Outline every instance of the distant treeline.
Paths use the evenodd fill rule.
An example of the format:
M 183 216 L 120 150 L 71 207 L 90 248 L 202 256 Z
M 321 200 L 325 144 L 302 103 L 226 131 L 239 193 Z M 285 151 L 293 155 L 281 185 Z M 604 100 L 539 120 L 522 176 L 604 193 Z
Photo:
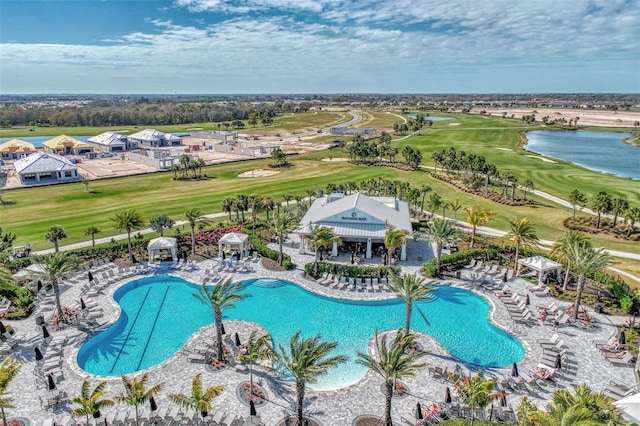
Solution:
M 206 122 L 230 122 L 240 120 L 250 120 L 254 126 L 259 122 L 270 123 L 270 119 L 281 113 L 309 111 L 310 102 L 290 103 L 280 102 L 255 104 L 246 102 L 196 103 L 177 103 L 141 98 L 133 101 L 97 100 L 81 106 L 27 106 L 12 104 L 0 106 L 0 125 L 4 127 L 15 126 L 55 126 L 70 127 L 93 126 L 116 126 L 139 125 L 146 126 L 171 125 Z

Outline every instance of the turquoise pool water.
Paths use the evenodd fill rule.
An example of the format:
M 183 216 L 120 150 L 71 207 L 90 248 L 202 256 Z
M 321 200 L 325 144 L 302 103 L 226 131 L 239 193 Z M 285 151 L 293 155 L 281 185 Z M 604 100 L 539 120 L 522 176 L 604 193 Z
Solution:
M 85 343 L 78 353 L 77 359 L 79 366 L 89 373 L 108 376 L 132 373 L 159 364 L 178 351 L 195 331 L 213 321 L 211 307 L 199 302 L 193 295 L 200 287 L 175 277 L 160 276 L 140 279 L 126 284 L 115 292 L 114 298 L 122 306 L 122 313 L 117 322 Z M 270 279 L 254 279 L 245 281 L 245 291 L 250 297 L 236 304 L 236 308 L 224 311 L 224 319 L 241 319 L 259 323 L 271 334 L 275 343 L 286 343 L 294 332 L 300 328 L 305 337 L 321 333 L 324 339 L 339 342 L 338 351 L 351 359 L 331 372 L 312 388 L 317 389 L 335 389 L 355 383 L 365 375 L 367 369 L 354 363 L 356 351 L 366 352 L 368 343 L 375 331 L 401 328 L 404 324 L 404 304 L 396 300 L 364 302 L 342 300 L 320 296 L 309 292 L 290 282 Z M 433 299 L 415 304 L 427 315 L 428 325 L 414 309 L 412 328 L 433 336 L 456 358 L 481 366 L 507 366 L 522 359 L 525 352 L 521 343 L 509 334 L 491 324 L 487 319 L 489 304 L 485 299 L 469 291 L 447 286 L 436 286 Z

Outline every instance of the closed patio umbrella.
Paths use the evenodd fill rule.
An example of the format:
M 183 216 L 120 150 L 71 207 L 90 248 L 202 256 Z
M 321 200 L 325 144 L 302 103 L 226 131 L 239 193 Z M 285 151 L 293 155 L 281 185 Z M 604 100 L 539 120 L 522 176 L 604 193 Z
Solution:
M 514 362 L 512 366 L 511 373 L 512 376 L 514 377 L 518 377 L 519 375 L 518 370 L 517 363 Z
M 41 280 L 38 280 L 37 283 L 37 292 L 38 292 L 42 289 L 43 285 Z
M 626 343 L 626 333 L 623 331 L 625 330 L 621 330 L 618 340 L 618 343 L 621 345 L 625 345 Z
M 221 332 L 223 335 L 226 334 L 225 327 L 224 329 L 224 325 L 221 321 Z
M 527 294 L 525 300 L 525 305 L 528 306 L 530 305 L 530 299 L 529 294 Z
M 47 374 L 48 386 L 48 390 L 54 390 L 56 389 L 56 385 L 52 375 L 50 373 L 48 376 Z
M 556 369 L 561 369 L 562 363 L 561 359 L 561 355 L 557 353 L 555 363 L 554 365 Z
M 241 346 L 241 342 L 239 336 L 237 332 L 235 332 L 234 335 L 235 342 L 236 346 Z
M 101 413 L 98 409 L 97 411 L 95 411 L 92 415 L 94 419 L 97 419 L 101 417 Z
M 157 410 L 158 409 L 157 404 L 153 396 L 152 396 L 149 401 L 150 403 L 150 409 L 152 412 Z
M 86 305 L 83 299 L 84 298 L 80 298 L 80 302 L 81 308 L 82 310 L 86 309 Z
M 256 416 L 257 414 L 255 405 L 253 401 L 254 400 L 250 400 L 250 416 Z
M 88 271 L 88 279 L 90 282 L 93 281 L 94 278 L 91 272 L 92 271 Z
M 423 419 L 423 415 L 422 408 L 420 402 L 417 402 L 416 405 L 416 412 L 415 416 L 417 420 L 421 420 Z
M 43 355 L 42 353 L 38 347 L 36 347 L 34 348 L 35 354 L 35 359 L 36 361 L 40 361 L 43 360 Z
M 7 331 L 6 328 L 2 322 L 0 320 L 0 334 L 4 335 Z
M 50 334 L 47 329 L 45 325 L 42 325 L 42 328 L 43 338 L 46 339 L 50 337 Z
M 501 406 L 503 407 L 507 407 L 507 401 L 506 394 L 504 394 L 501 399 Z
M 445 403 L 451 403 L 452 401 L 451 395 L 450 388 L 447 386 L 445 390 Z

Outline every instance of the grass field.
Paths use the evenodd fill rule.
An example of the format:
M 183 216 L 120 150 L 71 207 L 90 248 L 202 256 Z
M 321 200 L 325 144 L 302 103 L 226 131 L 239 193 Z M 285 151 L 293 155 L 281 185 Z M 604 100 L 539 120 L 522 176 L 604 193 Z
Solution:
M 268 194 L 280 201 L 283 193 L 304 194 L 310 189 L 325 188 L 327 183 L 359 182 L 379 177 L 410 182 L 414 188 L 427 183 L 448 202 L 458 199 L 463 206 L 481 205 L 495 212 L 497 216 L 487 225 L 503 230 L 507 228 L 509 219 L 526 216 L 535 224 L 540 238 L 554 241 L 561 233 L 561 223 L 572 212 L 547 200 L 534 197 L 536 204 L 532 207 L 509 207 L 460 192 L 446 184 L 431 178 L 428 172 L 402 172 L 394 169 L 358 166 L 337 162 L 321 162 L 321 158 L 346 156 L 343 150 L 315 151 L 290 158 L 293 166 L 267 178 L 237 178 L 239 173 L 257 168 L 268 168 L 268 159 L 205 167 L 204 172 L 212 178 L 195 182 L 173 181 L 171 173 L 158 173 L 95 181 L 90 186 L 92 193 L 85 192 L 84 184 L 78 183 L 5 191 L 2 197 L 12 203 L 0 207 L 2 230 L 15 233 L 18 237 L 16 244 L 31 242 L 36 250 L 50 247 L 43 237 L 49 227 L 58 224 L 64 227 L 69 237 L 62 244 L 86 240 L 83 230 L 92 225 L 99 226 L 103 231 L 98 237 L 104 237 L 118 233 L 109 220 L 115 213 L 127 209 L 137 209 L 148 220 L 158 214 L 166 214 L 179 221 L 188 209 L 196 206 L 206 213 L 220 212 L 222 199 L 227 196 L 256 193 Z M 518 149 L 518 130 L 539 129 L 541 125 L 525 126 L 518 120 L 460 115 L 453 121 L 435 122 L 432 129 L 422 129 L 422 136 L 413 136 L 396 143 L 400 148 L 408 144 L 423 151 L 423 164 L 432 164 L 430 153 L 450 146 L 484 156 L 502 171 L 510 170 L 522 182 L 530 178 L 537 188 L 566 199 L 570 191 L 577 188 L 589 196 L 598 191 L 605 190 L 612 194 L 624 195 L 632 205 L 640 205 L 640 194 L 637 181 L 600 174 L 565 162 L 548 163 L 526 156 L 528 152 Z M 595 245 L 628 252 L 638 252 L 640 243 L 591 237 Z M 311 120 L 307 127 L 326 126 L 329 120 L 345 121 L 345 113 L 309 114 L 303 114 Z M 284 117 L 278 120 L 279 125 L 292 129 L 305 127 L 304 122 Z M 640 274 L 640 262 L 622 260 L 619 268 Z M 458 219 L 465 219 L 462 209 L 456 215 Z M 193 124 L 184 128 L 203 127 Z M 89 130 L 85 129 L 80 133 L 89 134 Z M 370 116 L 377 121 L 377 113 Z
M 379 129 L 385 129 L 389 131 L 393 128 L 393 124 L 397 123 L 400 124 L 405 122 L 399 111 L 392 112 L 380 111 L 361 111 L 362 121 L 356 124 L 354 127 L 373 127 Z

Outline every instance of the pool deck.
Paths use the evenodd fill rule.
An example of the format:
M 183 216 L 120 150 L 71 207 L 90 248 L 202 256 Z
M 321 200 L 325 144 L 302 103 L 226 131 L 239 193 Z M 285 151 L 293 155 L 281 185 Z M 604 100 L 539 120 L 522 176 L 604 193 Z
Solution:
M 120 310 L 112 298 L 113 292 L 122 284 L 137 277 L 124 279 L 111 285 L 94 299 L 105 311 L 97 326 L 86 328 L 74 326 L 51 332 L 53 338 L 67 337 L 61 369 L 65 379 L 58 384 L 58 389 L 67 393 L 68 399 L 52 407 L 42 408 L 39 397 L 46 398 L 47 390 L 36 388 L 35 379 L 38 375 L 34 358 L 34 346 L 43 347 L 42 333 L 32 317 L 19 321 L 4 321 L 13 327 L 21 340 L 12 354 L 25 365 L 9 387 L 15 408 L 7 411 L 9 417 L 26 417 L 36 426 L 48 419 L 67 420 L 73 406 L 70 399 L 79 394 L 81 382 L 88 378 L 95 387 L 102 379 L 108 382 L 106 390 L 108 397 L 113 398 L 123 390 L 120 377 L 99 378 L 81 371 L 74 359 L 84 340 L 117 319 Z M 607 340 L 616 334 L 616 328 L 607 315 L 593 313 L 598 326 L 587 331 L 572 325 L 562 325 L 557 332 L 568 347 L 568 359 L 563 365 L 564 374 L 548 385 L 536 388 L 531 392 L 510 392 L 507 398 L 510 405 L 515 407 L 522 396 L 527 395 L 542 406 L 546 404 L 554 387 L 570 387 L 579 383 L 586 383 L 596 390 L 602 390 L 612 378 L 635 386 L 634 368 L 610 365 L 593 344 L 592 340 Z M 190 394 L 192 377 L 202 372 L 204 386 L 223 385 L 226 390 L 212 402 L 215 409 L 246 419 L 250 409 L 236 397 L 236 387 L 249 379 L 248 371 L 242 365 L 217 371 L 201 363 L 189 363 L 182 350 L 166 361 L 148 370 L 151 384 L 165 381 L 165 386 L 156 399 L 161 412 L 171 404 L 165 395 L 176 392 Z M 365 414 L 383 415 L 384 397 L 381 391 L 382 378 L 369 371 L 358 383 L 340 390 L 317 392 L 308 389 L 305 401 L 305 412 L 327 426 L 349 425 L 357 416 Z M 484 296 L 491 304 L 490 318 L 495 324 L 511 333 L 522 341 L 526 350 L 525 358 L 518 364 L 520 372 L 528 372 L 537 365 L 542 355 L 542 350 L 535 340 L 553 336 L 550 325 L 543 326 L 537 319 L 530 325 L 517 324 L 511 319 L 503 302 L 493 293 L 478 285 L 482 277 L 471 271 L 466 271 L 466 279 L 442 281 L 438 284 L 464 287 Z M 363 300 L 393 298 L 391 294 L 382 292 L 368 293 L 333 289 L 303 278 L 301 267 L 314 260 L 312 254 L 299 255 L 296 249 L 286 246 L 285 250 L 291 255 L 299 269 L 283 272 L 275 272 L 264 269 L 259 262 L 252 264 L 255 272 L 224 274 L 238 280 L 256 277 L 269 277 L 290 280 L 309 290 L 323 295 Z M 292 385 L 278 380 L 274 373 L 258 366 L 254 371 L 254 380 L 266 390 L 268 403 L 257 409 L 264 425 L 274 425 L 284 418 L 295 415 L 295 390 Z M 400 418 L 410 419 L 415 403 L 444 402 L 445 386 L 452 387 L 450 383 L 433 379 L 426 368 L 416 378 L 404 380 L 410 395 L 393 399 L 392 412 L 395 424 L 404 424 Z M 431 354 L 425 358 L 428 367 L 441 367 L 453 372 L 458 364 L 464 371 L 477 371 L 477 367 L 466 364 L 450 356 L 438 343 L 428 336 L 420 334 L 419 341 Z M 529 294 L 532 311 L 538 305 L 548 305 L 556 299 L 552 297 L 539 297 L 526 290 L 532 285 L 517 277 L 510 285 L 514 293 Z M 176 275 L 196 283 L 202 282 L 205 270 L 215 261 L 206 260 L 191 271 L 164 270 L 169 275 Z M 241 321 L 225 321 L 227 336 L 237 332 L 243 342 L 257 325 Z M 79 285 L 61 285 L 63 305 L 78 306 L 81 294 Z M 196 332 L 187 343 L 186 348 L 214 333 L 211 325 Z M 423 262 L 417 260 L 416 253 L 408 253 L 415 261 L 400 262 L 404 272 L 417 271 Z M 500 378 L 510 376 L 510 368 L 489 368 L 484 373 Z M 103 413 L 126 411 L 130 408 L 119 404 Z

